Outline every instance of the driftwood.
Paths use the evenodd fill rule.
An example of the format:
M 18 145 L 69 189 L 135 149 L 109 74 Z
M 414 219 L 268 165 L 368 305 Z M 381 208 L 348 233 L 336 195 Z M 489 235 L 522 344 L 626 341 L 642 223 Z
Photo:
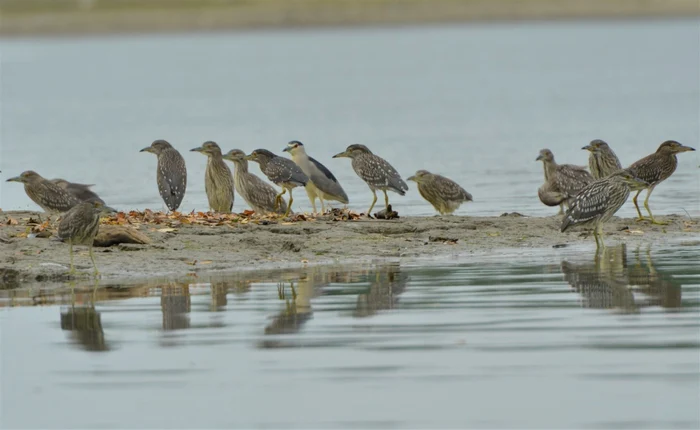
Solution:
M 149 237 L 142 233 L 130 227 L 118 225 L 100 225 L 99 230 L 94 240 L 93 245 L 99 247 L 108 247 L 113 245 L 122 243 L 145 244 L 149 244 L 151 241 Z

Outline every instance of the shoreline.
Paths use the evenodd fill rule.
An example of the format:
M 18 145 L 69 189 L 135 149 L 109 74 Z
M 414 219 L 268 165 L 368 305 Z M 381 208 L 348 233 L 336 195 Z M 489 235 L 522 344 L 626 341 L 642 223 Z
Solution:
M 263 29 L 375 27 L 380 26 L 455 24 L 476 22 L 543 21 L 597 19 L 695 18 L 700 17 L 700 5 L 694 0 L 675 0 L 655 1 L 633 0 L 586 1 L 574 0 L 531 0 L 526 2 L 510 0 L 419 0 L 403 1 L 399 7 L 392 0 L 261 0 L 249 2 L 229 2 L 181 0 L 170 2 L 171 7 L 164 8 L 162 2 L 147 0 L 135 4 L 105 0 L 85 0 L 79 8 L 76 2 L 52 3 L 33 0 L 0 0 L 0 37 L 167 33 Z
M 139 233 L 148 237 L 149 244 L 120 244 L 107 247 L 94 247 L 95 258 L 103 280 L 161 278 L 173 278 L 250 270 L 287 269 L 330 264 L 369 264 L 375 262 L 427 262 L 439 259 L 464 259 L 470 256 L 534 249 L 585 246 L 593 256 L 595 249 L 593 237 L 580 229 L 559 233 L 560 216 L 530 217 L 517 214 L 505 214 L 496 217 L 445 216 L 409 217 L 392 220 L 367 219 L 340 221 L 325 217 L 293 222 L 258 221 L 211 224 L 144 223 L 135 226 Z M 11 211 L 0 213 L 0 289 L 16 288 L 28 284 L 92 280 L 92 267 L 86 247 L 76 245 L 75 264 L 79 274 L 70 277 L 68 245 L 51 238 L 27 238 L 29 218 L 36 217 L 36 212 Z M 642 244 L 699 246 L 700 242 L 700 222 L 685 215 L 666 215 L 658 218 L 670 223 L 665 226 L 638 223 L 632 218 L 614 218 L 604 225 L 605 243 L 610 246 L 624 241 L 630 246 Z

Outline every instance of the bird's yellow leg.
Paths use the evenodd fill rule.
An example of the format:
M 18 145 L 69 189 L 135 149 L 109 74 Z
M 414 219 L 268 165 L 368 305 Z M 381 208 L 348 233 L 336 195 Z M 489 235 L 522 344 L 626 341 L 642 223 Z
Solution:
M 319 197 L 319 198 L 321 205 L 322 210 L 321 211 L 322 214 L 325 213 L 325 206 L 323 198 Z
M 286 188 L 283 188 L 281 193 L 277 194 L 275 198 L 274 211 L 277 211 L 281 204 L 282 197 L 286 192 Z
M 383 191 L 385 198 L 385 209 L 388 216 L 389 208 L 389 200 L 388 195 L 386 190 L 383 190 Z
M 291 210 L 292 205 L 293 201 L 292 191 L 290 188 L 289 193 L 290 195 L 288 205 L 287 204 L 287 209 L 284 214 L 283 217 L 283 218 L 288 216 Z
M 650 218 L 652 224 L 663 225 L 667 225 L 668 223 L 667 222 L 659 221 L 655 220 L 651 211 L 648 204 L 649 198 L 654 188 L 653 186 L 648 189 L 647 195 L 644 202 L 644 206 L 649 214 Z
M 560 207 L 559 215 L 563 215 L 565 213 L 564 208 L 564 203 L 562 203 L 559 205 Z
M 70 269 L 69 274 L 71 274 L 72 275 L 76 273 L 74 265 L 74 258 L 72 241 L 70 242 L 69 243 L 70 263 Z
M 595 231 L 597 232 L 597 236 L 599 239 L 600 245 L 599 245 L 604 251 L 606 247 L 604 243 L 603 236 L 602 225 L 600 224 L 599 223 L 596 227 Z
M 372 190 L 373 194 L 373 200 L 370 207 L 367 212 L 367 215 L 370 216 L 371 214 L 371 212 L 377 200 L 376 190 Z
M 633 198 L 633 202 L 637 211 L 638 215 L 638 217 L 637 221 L 641 221 L 645 219 L 641 213 L 639 206 L 637 201 L 638 197 L 642 190 L 638 190 L 636 195 Z
M 94 245 L 90 244 L 89 249 L 89 255 L 93 264 L 94 270 L 94 275 L 96 278 L 99 274 L 99 272 L 96 266 L 96 265 L 93 253 L 93 246 Z

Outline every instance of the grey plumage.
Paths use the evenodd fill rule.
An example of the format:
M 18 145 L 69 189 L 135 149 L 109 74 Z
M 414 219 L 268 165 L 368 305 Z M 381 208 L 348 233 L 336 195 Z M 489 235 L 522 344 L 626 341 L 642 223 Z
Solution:
M 223 159 L 234 162 L 234 181 L 235 187 L 238 193 L 256 213 L 263 214 L 271 212 L 284 213 L 287 209 L 287 204 L 285 200 L 281 198 L 281 204 L 275 209 L 275 200 L 277 193 L 275 189 L 248 170 L 248 162 L 245 158 L 245 153 L 239 149 L 234 149 L 223 155 Z
M 139 152 L 149 152 L 157 155 L 157 169 L 156 173 L 158 190 L 164 202 L 170 211 L 176 211 L 179 207 L 185 195 L 187 183 L 187 173 L 184 159 L 181 155 L 171 144 L 164 140 L 156 140 L 148 147 L 144 148 Z
M 562 232 L 575 225 L 594 226 L 594 234 L 598 247 L 604 246 L 602 236 L 602 224 L 609 220 L 627 200 L 631 187 L 641 187 L 646 183 L 625 170 L 621 170 L 607 177 L 593 182 L 581 189 L 577 195 L 571 200 L 569 208 L 564 216 L 561 227 Z
M 385 203 L 386 211 L 389 212 L 389 207 L 387 191 L 393 191 L 403 196 L 408 189 L 407 185 L 402 179 L 398 172 L 384 159 L 374 154 L 364 145 L 358 144 L 354 144 L 347 147 L 344 152 L 334 155 L 333 158 L 345 157 L 351 158 L 353 169 L 356 173 L 369 187 L 372 192 L 374 197 L 368 213 L 370 213 L 377 199 L 376 190 L 383 190 L 385 197 Z
M 58 229 L 58 237 L 64 241 L 69 243 L 70 249 L 70 257 L 71 273 L 75 272 L 73 261 L 73 245 L 85 245 L 89 247 L 89 252 L 94 268 L 95 276 L 98 272 L 92 250 L 94 239 L 98 231 L 101 212 L 111 211 L 111 208 L 106 208 L 101 202 L 92 201 L 79 203 L 62 216 Z
M 73 183 L 69 182 L 64 179 L 60 178 L 55 178 L 50 181 L 62 188 L 82 202 L 93 202 L 93 201 L 102 203 L 104 206 L 104 201 L 94 192 L 89 188 L 95 185 L 91 184 L 87 184 Z
M 418 170 L 416 174 L 406 179 L 415 181 L 419 192 L 423 198 L 433 205 L 438 212 L 443 215 L 453 213 L 464 201 L 473 201 L 472 195 L 465 190 L 458 184 L 452 180 L 438 174 L 434 174 L 424 170 Z
M 557 195 L 552 193 L 559 193 L 563 199 L 560 205 L 560 213 L 562 213 L 564 204 L 569 204 L 571 199 L 584 187 L 595 180 L 583 167 L 567 164 L 558 165 L 554 159 L 553 153 L 548 149 L 542 149 L 535 161 L 543 161 L 545 184 L 538 193 L 542 202 L 549 205 L 546 201 L 542 200 L 542 195 L 548 196 Z M 551 194 L 544 194 L 545 191 Z
M 309 180 L 308 176 L 292 161 L 288 159 L 280 157 L 265 149 L 257 149 L 245 158 L 249 160 L 258 162 L 261 170 L 268 178 L 271 181 L 283 189 L 282 193 L 278 194 L 276 198 L 276 207 L 278 207 L 283 196 L 288 190 L 290 194 L 289 204 L 283 216 L 289 215 L 293 201 L 292 190 L 298 186 L 305 186 Z
M 669 177 L 675 172 L 678 163 L 676 155 L 678 153 L 690 151 L 695 151 L 695 149 L 681 144 L 676 141 L 670 140 L 661 144 L 656 152 L 641 159 L 629 166 L 627 170 L 647 183 L 648 191 L 644 203 L 652 223 L 657 224 L 665 224 L 654 219 L 653 215 L 649 207 L 648 202 L 650 196 L 656 186 Z M 642 215 L 637 202 L 638 197 L 642 190 L 638 189 L 633 201 L 639 216 L 639 220 L 645 219 Z
M 583 147 L 582 149 L 590 151 L 589 160 L 589 170 L 594 179 L 601 179 L 623 168 L 618 158 L 614 152 L 604 140 L 596 139 L 591 141 L 589 145 Z
M 235 186 L 233 177 L 229 168 L 223 160 L 221 149 L 214 141 L 207 141 L 201 146 L 193 149 L 190 151 L 204 153 L 207 157 L 207 166 L 205 172 L 205 191 L 207 195 L 209 206 L 212 211 L 223 213 L 231 213 L 234 202 Z
M 19 176 L 7 179 L 7 182 L 20 182 L 24 184 L 24 188 L 27 195 L 46 212 L 65 212 L 81 202 L 67 191 L 54 183 L 44 178 L 34 171 L 25 171 Z
M 312 157 L 308 156 L 302 143 L 298 141 L 290 141 L 284 151 L 289 152 L 293 160 L 309 178 L 305 188 L 313 207 L 315 213 L 316 209 L 315 199 L 318 198 L 321 203 L 323 212 L 325 212 L 324 200 L 338 201 L 344 204 L 349 202 L 348 197 L 337 179 L 329 169 Z

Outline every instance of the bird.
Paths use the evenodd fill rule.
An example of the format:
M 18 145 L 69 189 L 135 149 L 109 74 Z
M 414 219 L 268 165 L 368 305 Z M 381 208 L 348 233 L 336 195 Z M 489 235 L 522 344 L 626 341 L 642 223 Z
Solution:
M 597 139 L 591 141 L 589 145 L 585 146 L 581 149 L 590 151 L 589 160 L 589 170 L 594 179 L 601 179 L 623 168 L 616 155 L 605 141 Z
M 551 203 L 555 200 L 552 196 L 558 194 L 558 198 L 562 198 L 559 204 L 560 208 L 560 215 L 564 212 L 563 208 L 564 204 L 569 205 L 570 201 L 580 189 L 594 181 L 594 179 L 589 172 L 582 167 L 568 164 L 558 165 L 554 159 L 553 153 L 548 149 L 542 149 L 535 161 L 543 161 L 545 184 L 537 191 L 541 201 L 548 206 L 553 206 Z M 543 195 L 550 197 L 543 201 Z
M 71 183 L 64 179 L 60 178 L 50 179 L 50 181 L 67 191 L 75 197 L 82 202 L 91 201 L 96 201 L 101 202 L 104 206 L 105 202 L 89 188 L 95 185 L 93 184 L 89 184 Z
M 292 189 L 298 186 L 305 186 L 309 181 L 308 177 L 297 164 L 290 160 L 276 155 L 268 150 L 262 149 L 256 149 L 245 158 L 248 160 L 258 162 L 261 170 L 268 178 L 271 181 L 282 188 L 282 192 L 277 195 L 275 199 L 275 208 L 279 208 L 283 201 L 282 197 L 288 189 L 290 197 L 289 203 L 283 217 L 288 216 L 293 202 Z
M 344 204 L 348 204 L 349 200 L 347 195 L 333 173 L 322 164 L 312 157 L 307 155 L 304 145 L 299 141 L 294 140 L 288 143 L 282 152 L 289 152 L 293 160 L 310 179 L 305 188 L 312 205 L 314 213 L 318 213 L 315 201 L 317 197 L 321 204 L 322 213 L 325 213 L 324 200 L 337 201 Z
M 92 249 L 94 240 L 99 228 L 100 215 L 105 212 L 114 212 L 114 210 L 97 201 L 80 202 L 63 215 L 58 227 L 58 237 L 64 241 L 69 243 L 70 255 L 70 275 L 75 273 L 73 253 L 73 245 L 85 245 L 89 247 L 89 253 L 94 269 L 94 274 L 96 277 L 99 273 L 96 265 Z
M 191 149 L 192 152 L 200 152 L 208 157 L 205 173 L 205 190 L 207 195 L 209 206 L 212 211 L 223 213 L 229 213 L 232 211 L 235 194 L 235 187 L 233 177 L 229 168 L 223 160 L 221 148 L 214 141 L 207 141 L 199 147 Z
M 161 139 L 155 141 L 148 147 L 141 149 L 140 152 L 149 152 L 154 154 L 158 157 L 157 176 L 157 183 L 159 192 L 163 200 L 170 211 L 176 211 L 179 207 L 185 195 L 187 182 L 187 175 L 185 161 L 179 152 L 167 141 Z
M 694 148 L 680 144 L 679 142 L 672 140 L 667 140 L 660 145 L 656 152 L 641 159 L 630 165 L 627 169 L 636 176 L 645 181 L 647 184 L 648 191 L 644 202 L 644 206 L 649 214 L 649 219 L 652 224 L 657 224 L 664 225 L 668 223 L 655 220 L 648 204 L 649 198 L 655 187 L 660 183 L 672 175 L 676 169 L 678 163 L 676 154 L 695 150 Z M 638 214 L 638 221 L 647 220 L 642 215 L 637 202 L 638 197 L 642 190 L 637 188 L 637 194 L 633 197 L 633 201 Z
M 273 212 L 280 213 L 285 213 L 287 209 L 287 202 L 282 198 L 277 208 L 276 201 L 277 192 L 273 187 L 248 170 L 248 162 L 246 159 L 246 155 L 241 149 L 233 149 L 223 155 L 223 159 L 232 161 L 234 165 L 234 179 L 235 189 L 255 212 L 261 214 Z
M 442 215 L 453 213 L 464 201 L 473 201 L 472 195 L 466 191 L 458 184 L 452 180 L 438 174 L 433 174 L 426 170 L 418 170 L 414 175 L 407 178 L 407 180 L 416 182 L 418 190 L 422 197 L 430 203 Z
M 561 233 L 574 225 L 593 226 L 593 232 L 598 250 L 605 247 L 602 235 L 602 225 L 612 217 L 626 201 L 630 193 L 630 188 L 636 189 L 641 186 L 645 186 L 646 182 L 635 176 L 627 170 L 621 170 L 611 175 L 595 181 L 583 187 L 571 201 L 569 209 L 565 213 L 561 226 Z
M 356 173 L 369 187 L 373 194 L 373 200 L 367 214 L 370 214 L 377 200 L 376 190 L 382 190 L 385 196 L 385 202 L 386 212 L 389 213 L 389 202 L 387 190 L 395 192 L 403 197 L 408 190 L 408 186 L 402 179 L 397 171 L 384 159 L 374 154 L 367 146 L 360 144 L 352 144 L 346 148 L 346 150 L 333 156 L 333 158 L 351 158 L 353 169 Z
M 49 213 L 60 213 L 65 212 L 81 202 L 80 200 L 61 187 L 47 179 L 44 178 L 34 171 L 28 170 L 18 176 L 7 179 L 7 182 L 18 182 L 23 183 L 26 194 L 38 205 L 45 211 Z

